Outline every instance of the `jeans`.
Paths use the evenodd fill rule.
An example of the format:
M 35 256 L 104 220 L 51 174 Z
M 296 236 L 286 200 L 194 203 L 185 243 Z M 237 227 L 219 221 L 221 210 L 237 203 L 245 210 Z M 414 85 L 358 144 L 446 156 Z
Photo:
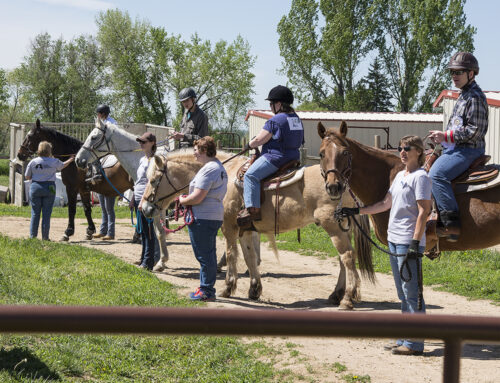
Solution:
M 153 219 L 149 219 L 142 214 L 137 208 L 138 202 L 135 200 L 137 220 L 140 220 L 141 230 L 141 241 L 142 245 L 141 258 L 141 262 L 140 266 L 149 269 L 147 270 L 152 270 L 155 265 L 160 259 L 159 242 L 156 236 L 154 229 L 154 223 Z M 136 223 L 139 225 L 139 222 Z
M 441 211 L 458 212 L 458 205 L 455 198 L 451 184 L 451 181 L 467 170 L 473 161 L 485 153 L 485 148 L 456 147 L 452 149 L 445 149 L 440 157 L 435 161 L 430 170 L 429 175 L 432 180 L 432 193 L 435 199 L 438 210 Z
M 101 207 L 102 213 L 102 219 L 100 229 L 100 234 L 109 236 L 114 237 L 115 235 L 115 209 L 114 211 L 115 199 L 117 197 L 111 197 L 100 194 L 98 194 L 99 202 Z
M 243 194 L 244 198 L 244 203 L 246 208 L 253 207 L 260 208 L 260 181 L 263 179 L 276 172 L 278 168 L 269 162 L 264 156 L 260 156 L 248 169 L 244 176 L 244 190 Z
M 30 188 L 31 211 L 30 232 L 30 238 L 35 238 L 37 237 L 40 218 L 40 214 L 42 214 L 42 226 L 41 231 L 43 240 L 49 240 L 50 223 L 50 219 L 55 198 L 55 182 L 38 182 L 32 181 Z
M 188 226 L 189 235 L 194 253 L 196 258 L 200 264 L 200 289 L 208 296 L 214 296 L 216 291 L 214 287 L 216 280 L 217 269 L 216 248 L 216 238 L 218 230 L 222 225 L 222 221 L 216 220 L 195 219 L 193 223 Z
M 422 258 L 412 259 L 408 259 L 408 263 L 411 271 L 412 277 L 410 281 L 406 282 L 401 279 L 400 270 L 404 257 L 390 256 L 391 267 L 398 296 L 401 301 L 401 309 L 402 313 L 425 313 L 425 301 L 422 299 L 422 309 L 420 312 L 417 307 L 418 295 L 418 284 L 417 261 L 422 268 Z M 424 347 L 424 344 L 422 340 L 415 340 L 401 339 L 397 341 L 397 345 L 403 345 L 415 351 L 423 351 Z M 410 244 L 396 244 L 389 241 L 389 252 L 397 254 L 406 254 Z M 420 246 L 418 251 L 423 252 L 425 251 L 425 247 Z M 405 266 L 404 273 L 405 278 L 408 278 Z

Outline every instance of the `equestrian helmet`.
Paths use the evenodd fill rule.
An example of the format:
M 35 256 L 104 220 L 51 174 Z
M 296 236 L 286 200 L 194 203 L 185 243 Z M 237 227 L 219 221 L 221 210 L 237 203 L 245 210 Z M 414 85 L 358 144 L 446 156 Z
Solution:
M 474 55 L 468 52 L 458 52 L 452 56 L 447 67 L 448 70 L 458 70 L 462 69 L 475 71 L 474 72 L 477 76 L 479 72 L 479 67 L 478 62 Z
M 293 104 L 294 98 L 293 94 L 290 89 L 285 86 L 279 85 L 270 90 L 269 94 L 266 100 L 274 102 L 279 101 L 279 102 L 283 102 L 290 105 Z
M 99 104 L 96 109 L 96 113 L 101 113 L 107 116 L 110 114 L 110 107 L 108 105 L 104 104 Z
M 190 98 L 195 98 L 197 97 L 195 92 L 193 88 L 189 87 L 190 88 L 185 88 L 180 91 L 178 97 L 180 102 L 184 101 Z

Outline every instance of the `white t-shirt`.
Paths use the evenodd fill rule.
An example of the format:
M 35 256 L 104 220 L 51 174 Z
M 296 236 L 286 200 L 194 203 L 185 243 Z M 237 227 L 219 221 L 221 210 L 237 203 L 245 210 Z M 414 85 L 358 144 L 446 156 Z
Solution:
M 392 206 L 390 212 L 388 231 L 388 241 L 397 244 L 410 244 L 413 238 L 414 233 L 418 216 L 418 208 L 417 201 L 422 200 L 431 200 L 431 180 L 424 169 L 420 168 L 405 176 L 405 170 L 399 172 L 396 176 L 389 190 L 392 198 Z M 420 242 L 420 246 L 425 246 L 426 241 L 425 232 Z
M 26 169 L 25 173 L 25 177 L 31 177 L 33 182 L 41 182 L 56 181 L 56 172 L 60 171 L 64 165 L 64 163 L 58 159 L 51 157 L 37 157 L 30 161 Z
M 140 202 L 144 193 L 148 182 L 147 173 L 148 168 L 150 159 L 149 160 L 147 156 L 143 156 L 140 160 L 138 168 L 136 174 L 137 178 L 134 184 L 134 198 L 137 203 Z

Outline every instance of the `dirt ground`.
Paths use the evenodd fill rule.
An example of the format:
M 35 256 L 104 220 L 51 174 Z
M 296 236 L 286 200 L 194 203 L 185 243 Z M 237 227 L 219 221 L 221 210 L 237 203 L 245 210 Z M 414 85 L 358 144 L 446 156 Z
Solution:
M 283 351 L 277 358 L 278 367 L 288 368 L 312 381 L 327 382 L 343 381 L 340 374 L 335 374 L 334 363 L 340 363 L 348 368 L 343 374 L 369 375 L 372 382 L 441 382 L 444 346 L 440 341 L 426 341 L 424 356 L 394 356 L 382 348 L 389 341 L 385 339 L 275 337 L 261 339 L 268 344 Z M 327 298 L 334 287 L 339 270 L 338 260 L 302 256 L 292 252 L 280 251 L 280 263 L 265 244 L 262 249 L 262 266 L 263 294 L 259 302 L 250 301 L 247 297 L 249 279 L 241 274 L 235 296 L 229 299 L 219 298 L 213 303 L 209 303 L 209 307 L 244 309 L 267 308 L 335 311 L 339 309 L 328 305 Z M 193 255 L 187 234 L 182 232 L 170 235 L 167 241 L 170 257 L 167 270 L 155 273 L 157 277 L 176 285 L 180 294 L 188 294 L 198 286 L 199 276 L 199 265 Z M 461 365 L 461 382 L 500 382 L 500 344 L 465 344 L 463 350 Z M 500 306 L 484 300 L 471 301 L 463 297 L 425 287 L 424 292 L 428 314 L 484 315 L 500 317 Z M 133 230 L 128 220 L 117 220 L 116 240 L 109 242 L 98 240 L 89 241 L 84 239 L 85 228 L 82 220 L 77 220 L 76 233 L 70 243 L 96 248 L 114 255 L 130 263 L 137 261 L 140 254 L 140 244 L 131 244 Z M 377 284 L 362 281 L 362 302 L 356 305 L 355 311 L 399 313 L 400 308 L 391 275 L 377 274 Z M 11 237 L 28 237 L 29 219 L 14 217 L 2 217 L 0 232 Z M 50 238 L 59 241 L 66 226 L 66 219 L 52 219 Z M 225 273 L 218 275 L 216 287 L 220 292 L 223 288 Z M 219 257 L 224 251 L 224 242 L 219 240 L 217 249 Z M 244 263 L 240 260 L 239 269 L 242 274 L 245 270 Z

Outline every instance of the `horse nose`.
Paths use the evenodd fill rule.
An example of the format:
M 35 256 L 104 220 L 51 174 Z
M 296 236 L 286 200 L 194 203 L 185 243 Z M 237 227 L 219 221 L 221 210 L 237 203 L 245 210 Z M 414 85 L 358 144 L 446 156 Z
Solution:
M 148 217 L 148 218 L 153 216 L 154 210 L 154 206 L 151 204 L 146 202 L 146 203 L 143 204 L 143 206 L 142 210 L 145 216 Z
M 86 168 L 86 162 L 88 162 L 84 159 L 77 158 L 75 159 L 76 165 L 80 168 Z
M 342 191 L 342 187 L 339 181 L 335 183 L 326 183 L 325 186 L 327 192 L 331 198 L 339 198 Z

